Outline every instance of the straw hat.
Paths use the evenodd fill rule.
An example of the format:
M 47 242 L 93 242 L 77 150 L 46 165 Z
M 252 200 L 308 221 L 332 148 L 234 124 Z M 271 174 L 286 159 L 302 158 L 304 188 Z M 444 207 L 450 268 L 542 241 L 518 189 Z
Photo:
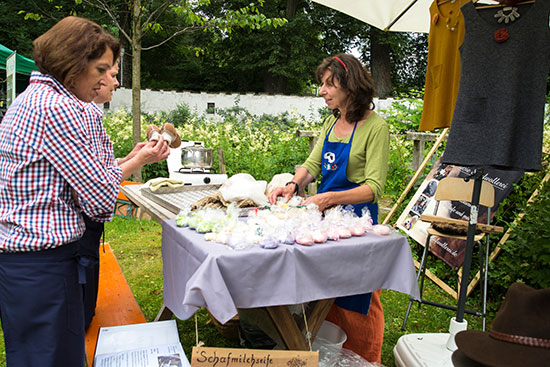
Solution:
M 549 365 L 550 357 L 550 288 L 538 290 L 521 283 L 513 283 L 508 290 L 505 299 L 496 315 L 492 325 L 492 331 L 484 332 L 473 330 L 460 331 L 454 338 L 458 349 L 457 357 L 466 357 L 478 363 L 489 366 L 501 367 L 510 366 L 520 366 L 524 367 Z M 453 356 L 453 361 L 459 360 Z

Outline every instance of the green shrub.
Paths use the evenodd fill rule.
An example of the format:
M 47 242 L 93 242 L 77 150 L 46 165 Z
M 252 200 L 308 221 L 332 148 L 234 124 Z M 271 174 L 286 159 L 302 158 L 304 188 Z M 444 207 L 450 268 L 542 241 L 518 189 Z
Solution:
M 422 93 L 417 91 L 411 91 L 407 97 L 402 97 L 395 100 L 388 109 L 381 109 L 379 114 L 383 115 L 388 124 L 390 132 L 390 154 L 387 179 L 385 193 L 391 196 L 394 201 L 400 196 L 411 179 L 415 172 L 411 167 L 413 155 L 413 141 L 406 139 L 406 133 L 412 131 L 416 132 L 419 126 L 423 107 Z M 437 158 L 441 156 L 444 149 L 444 143 L 433 156 L 431 163 L 426 166 L 422 174 L 416 181 L 416 186 L 420 185 L 424 178 L 429 172 Z M 425 156 L 433 146 L 434 142 L 426 142 L 424 152 Z M 411 190 L 409 198 L 413 195 L 415 190 Z M 402 210 L 406 205 L 407 201 L 405 201 Z
M 396 98 L 388 110 L 381 110 L 381 113 L 384 114 L 386 120 L 394 133 L 404 134 L 408 131 L 418 131 L 419 126 L 423 109 L 423 93 L 418 91 L 410 91 L 408 95 Z
M 176 109 L 169 112 L 167 118 L 168 122 L 172 123 L 176 127 L 184 126 L 183 125 L 192 119 L 192 113 L 190 108 L 188 104 L 183 103 L 177 105 Z
M 502 246 L 502 251 L 498 258 L 491 264 L 489 273 L 493 296 L 498 297 L 504 294 L 509 285 L 517 280 L 536 288 L 550 288 L 550 179 L 539 188 L 544 172 L 538 174 L 530 175 L 524 178 L 522 187 L 517 187 L 516 198 L 517 205 L 513 217 L 507 218 L 510 222 L 523 212 L 523 218 L 514 226 L 509 239 Z M 538 194 L 532 203 L 526 204 L 532 192 L 539 187 Z

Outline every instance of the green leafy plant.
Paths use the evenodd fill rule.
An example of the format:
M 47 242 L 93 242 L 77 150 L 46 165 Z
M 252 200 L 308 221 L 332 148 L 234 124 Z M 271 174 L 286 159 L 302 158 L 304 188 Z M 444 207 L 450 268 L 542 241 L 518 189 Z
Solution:
M 380 110 L 385 116 L 386 120 L 391 128 L 393 133 L 405 133 L 408 131 L 417 131 L 419 126 L 423 109 L 423 92 L 412 90 L 407 95 L 403 95 L 395 99 L 391 106 L 388 110 Z
M 503 245 L 501 254 L 495 262 L 491 263 L 490 272 L 493 294 L 501 295 L 512 282 L 521 281 L 535 288 L 550 288 L 550 181 L 546 181 L 540 188 L 534 201 L 527 205 L 528 195 L 533 190 L 520 190 L 516 196 L 520 198 L 514 214 L 525 213 L 522 219 L 514 226 L 509 239 Z M 524 183 L 524 187 L 537 188 L 541 180 L 541 175 L 533 175 Z
M 188 104 L 183 103 L 177 105 L 176 109 L 173 110 L 168 113 L 167 120 L 172 123 L 176 127 L 182 126 L 192 119 L 193 114 Z
M 385 193 L 395 200 L 399 197 L 411 179 L 415 172 L 411 167 L 413 155 L 413 141 L 406 138 L 407 132 L 413 131 L 417 131 L 419 126 L 423 108 L 423 93 L 418 91 L 413 90 L 392 102 L 391 106 L 387 109 L 380 110 L 388 124 L 390 131 L 390 156 L 388 170 L 388 174 Z M 441 153 L 443 148 L 442 146 L 434 156 L 432 164 L 427 165 L 423 174 L 416 182 L 419 184 L 431 168 L 436 159 Z M 427 142 L 424 153 L 425 155 L 431 148 L 434 142 Z

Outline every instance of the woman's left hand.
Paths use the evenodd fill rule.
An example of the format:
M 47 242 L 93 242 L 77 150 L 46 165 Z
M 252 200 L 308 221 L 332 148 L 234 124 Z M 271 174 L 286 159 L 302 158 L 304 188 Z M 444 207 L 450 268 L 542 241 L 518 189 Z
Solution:
M 326 193 L 317 194 L 309 197 L 304 200 L 303 205 L 306 205 L 312 203 L 317 205 L 319 210 L 322 211 L 331 206 L 332 206 L 331 200 L 330 199 L 332 195 L 331 192 L 324 192 Z

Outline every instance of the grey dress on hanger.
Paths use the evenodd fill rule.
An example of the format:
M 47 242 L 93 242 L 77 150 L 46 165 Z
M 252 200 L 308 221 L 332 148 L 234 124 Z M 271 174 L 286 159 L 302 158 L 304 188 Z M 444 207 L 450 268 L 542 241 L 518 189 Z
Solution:
M 538 0 L 533 4 L 521 5 L 518 10 L 521 16 L 513 22 L 499 24 L 495 15 L 500 8 L 476 9 L 471 1 L 461 7 L 465 21 L 465 39 L 460 48 L 462 69 L 459 90 L 448 140 L 442 159 L 443 163 L 465 166 L 493 166 L 503 169 L 534 171 L 541 169 L 544 110 L 548 73 L 550 69 L 550 39 L 549 18 L 550 0 Z

